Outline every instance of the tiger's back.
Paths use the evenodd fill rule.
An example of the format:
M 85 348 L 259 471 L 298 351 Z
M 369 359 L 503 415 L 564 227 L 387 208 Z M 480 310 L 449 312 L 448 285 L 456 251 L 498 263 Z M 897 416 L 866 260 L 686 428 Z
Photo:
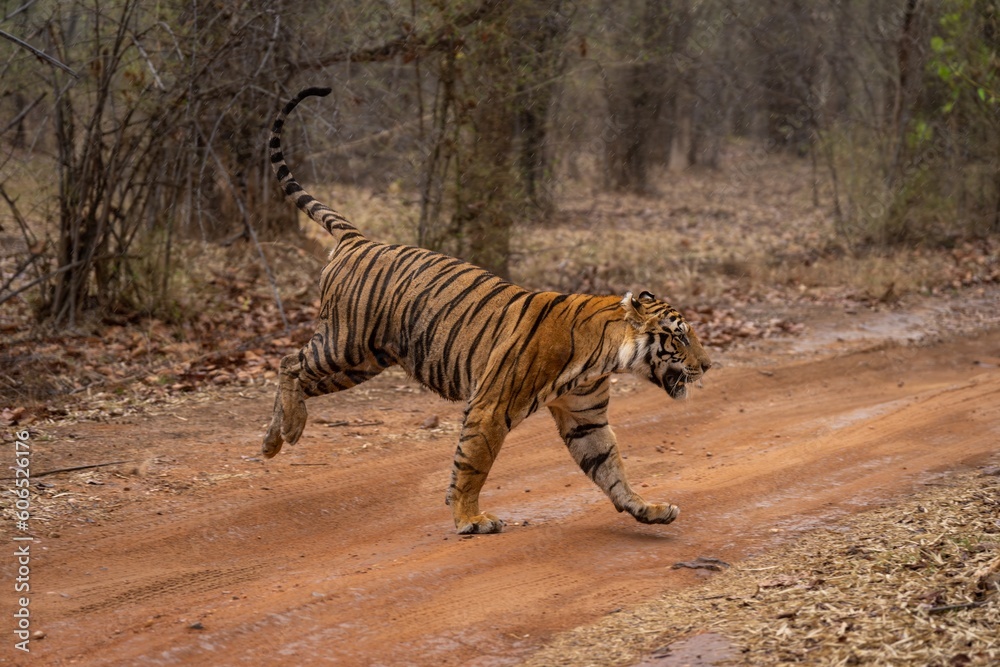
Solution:
M 496 313 L 527 292 L 473 265 L 424 249 L 398 245 L 385 245 L 362 238 L 353 238 L 342 243 L 322 275 L 321 326 L 327 330 L 311 342 L 318 358 L 330 359 L 339 350 L 352 365 L 367 357 L 375 365 L 399 364 L 417 380 L 450 400 L 466 399 L 477 373 L 488 359 L 488 349 L 481 342 L 495 336 L 505 327 Z
M 648 293 L 620 297 L 528 291 L 469 263 L 421 248 L 383 244 L 367 239 L 343 216 L 311 196 L 293 177 L 281 152 L 280 132 L 287 116 L 304 97 L 329 94 L 329 89 L 307 89 L 286 105 L 275 121 L 270 142 L 272 167 L 287 197 L 335 238 L 337 245 L 321 277 L 321 309 L 315 335 L 298 353 L 282 358 L 272 421 L 263 443 L 264 456 L 275 456 L 285 442 L 296 443 L 306 424 L 305 399 L 350 388 L 397 364 L 422 383 L 448 399 L 466 401 L 465 419 L 455 456 L 447 498 L 459 533 L 498 532 L 504 523 L 478 509 L 479 493 L 508 431 L 539 408 L 547 405 L 572 456 L 619 509 L 646 523 L 669 523 L 678 515 L 675 505 L 646 503 L 628 484 L 614 435 L 607 423 L 610 374 L 629 371 L 646 377 L 675 397 L 684 396 L 687 386 L 711 365 L 696 336 L 677 311 Z
M 381 244 L 362 238 L 354 238 L 343 243 L 323 274 L 321 322 L 324 333 L 311 341 L 317 359 L 329 359 L 337 349 L 354 365 L 367 356 L 376 366 L 386 362 L 402 366 L 415 379 L 449 400 L 468 400 L 479 383 L 534 397 L 545 391 L 555 392 L 566 369 L 574 379 L 580 373 L 570 365 L 587 341 L 581 327 L 599 313 L 617 310 L 620 298 L 527 291 L 474 265 L 428 250 L 406 246 Z M 552 329 L 564 329 L 573 335 L 575 323 L 575 339 L 570 347 L 541 345 L 557 336 Z M 602 358 L 602 350 L 589 349 L 583 359 L 586 366 L 591 358 Z M 593 341 L 604 341 L 600 335 L 588 337 Z M 364 338 L 354 335 L 359 330 L 366 330 Z

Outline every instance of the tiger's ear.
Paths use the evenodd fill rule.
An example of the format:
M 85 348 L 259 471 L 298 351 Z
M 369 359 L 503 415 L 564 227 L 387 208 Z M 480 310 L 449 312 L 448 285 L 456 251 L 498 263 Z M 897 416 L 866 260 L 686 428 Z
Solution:
M 645 291 L 640 294 L 638 298 L 634 296 L 632 292 L 626 292 L 620 303 L 625 313 L 625 320 L 631 324 L 634 328 L 641 332 L 651 331 L 656 323 L 656 317 L 647 313 L 646 304 L 654 299 L 653 295 Z

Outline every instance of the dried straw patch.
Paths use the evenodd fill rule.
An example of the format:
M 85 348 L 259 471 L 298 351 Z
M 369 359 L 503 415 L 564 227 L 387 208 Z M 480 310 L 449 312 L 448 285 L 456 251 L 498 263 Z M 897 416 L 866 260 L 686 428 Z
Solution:
M 1000 469 L 995 467 L 948 478 L 907 501 L 856 515 L 827 529 L 807 534 L 796 542 L 733 567 L 707 583 L 608 617 L 596 625 L 567 632 L 530 658 L 524 665 L 632 665 L 653 653 L 651 664 L 674 665 L 655 656 L 668 656 L 670 644 L 705 632 L 720 636 L 730 643 L 729 659 L 704 657 L 700 665 L 1000 665 Z

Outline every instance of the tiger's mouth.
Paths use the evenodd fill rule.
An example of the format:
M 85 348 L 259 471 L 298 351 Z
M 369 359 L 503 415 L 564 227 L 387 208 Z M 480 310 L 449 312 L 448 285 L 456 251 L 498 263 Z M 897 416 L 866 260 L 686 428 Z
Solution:
M 700 372 L 693 372 L 682 366 L 668 368 L 662 379 L 661 385 L 672 399 L 683 399 L 687 397 L 689 384 L 698 380 L 704 374 Z
M 684 399 L 687 395 L 687 375 L 682 367 L 669 367 L 659 383 L 672 399 Z

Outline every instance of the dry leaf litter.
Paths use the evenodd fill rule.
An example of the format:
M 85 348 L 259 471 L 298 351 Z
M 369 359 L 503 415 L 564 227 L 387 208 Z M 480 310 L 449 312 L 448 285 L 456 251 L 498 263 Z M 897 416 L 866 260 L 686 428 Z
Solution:
M 697 665 L 741 665 L 990 666 L 1000 664 L 1000 467 L 994 466 L 937 480 L 907 501 L 854 516 L 716 574 L 705 585 L 665 594 L 662 599 L 610 615 L 594 626 L 579 628 L 561 635 L 525 663 L 525 667 L 644 665 L 669 665 L 670 647 L 698 635 L 720 635 L 731 648 L 719 659 L 690 663 Z

